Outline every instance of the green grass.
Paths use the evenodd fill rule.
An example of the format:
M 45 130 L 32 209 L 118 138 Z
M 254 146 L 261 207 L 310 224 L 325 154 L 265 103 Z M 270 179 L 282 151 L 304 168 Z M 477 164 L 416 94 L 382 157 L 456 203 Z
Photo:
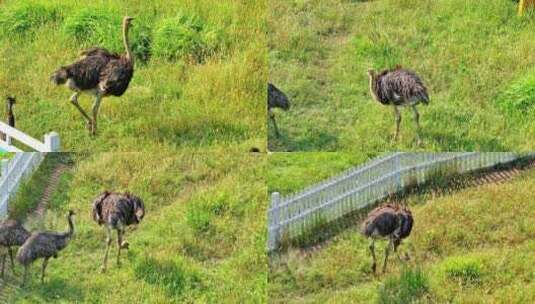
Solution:
M 270 149 L 276 151 L 386 151 L 413 150 L 438 151 L 529 151 L 535 146 L 535 126 L 533 122 L 533 67 L 535 63 L 535 41 L 531 38 L 535 28 L 535 14 L 529 13 L 522 17 L 517 17 L 517 3 L 508 0 L 471 1 L 457 0 L 435 1 L 416 0 L 350 1 L 345 0 L 325 1 L 321 0 L 293 1 L 276 0 L 271 2 L 268 19 L 270 80 L 287 93 L 293 105 L 289 112 L 276 112 L 282 135 L 277 139 L 271 126 L 268 133 Z M 429 106 L 420 108 L 424 146 L 416 147 L 415 130 L 410 111 L 402 110 L 401 137 L 397 143 L 392 142 L 395 124 L 391 108 L 385 107 L 373 100 L 369 92 L 366 70 L 371 67 L 381 69 L 393 67 L 398 64 L 416 71 L 423 78 L 429 89 L 431 101 Z
M 535 248 L 535 220 L 527 210 L 534 208 L 531 190 L 535 185 L 535 170 L 528 170 L 508 182 L 461 189 L 442 196 L 433 191 L 411 195 L 406 198 L 415 218 L 415 224 L 410 237 L 405 240 L 399 248 L 402 257 L 409 253 L 410 261 L 400 264 L 393 255 L 385 273 L 374 276 L 371 271 L 372 260 L 368 249 L 369 242 L 360 235 L 358 223 L 342 231 L 315 250 L 289 249 L 285 254 L 273 256 L 270 263 L 269 285 L 268 290 L 272 303 L 394 303 L 404 297 L 403 303 L 528 303 L 535 301 L 535 279 L 532 266 L 535 261 L 532 253 Z M 381 267 L 386 241 L 376 242 L 376 253 Z M 281 171 L 285 167 L 282 160 L 276 161 L 280 168 L 272 169 L 271 157 L 268 171 Z M 282 183 L 291 175 L 280 175 L 281 181 L 268 181 L 268 186 Z M 345 157 L 343 153 L 332 153 L 332 164 Z M 308 178 L 295 174 L 292 183 L 306 182 Z M 307 162 L 302 160 L 302 171 L 306 170 Z M 278 178 L 278 175 L 270 174 L 269 179 Z M 323 166 L 328 168 L 328 161 L 324 160 Z M 315 163 L 311 161 L 309 166 L 314 167 Z
M 26 288 L 13 291 L 6 295 L 9 303 L 133 303 L 231 303 L 266 303 L 267 265 L 265 250 L 265 233 L 266 191 L 264 177 L 266 155 L 238 153 L 225 149 L 217 152 L 194 154 L 190 151 L 167 153 L 115 153 L 75 154 L 72 172 L 61 177 L 58 189 L 53 196 L 44 222 L 46 229 L 62 231 L 66 229 L 65 213 L 70 209 L 75 210 L 75 237 L 64 251 L 49 263 L 46 282 L 41 286 L 38 278 L 39 262 L 32 265 L 30 285 Z M 126 238 L 130 243 L 130 250 L 123 255 L 123 266 L 119 268 L 115 264 L 116 247 L 111 248 L 108 273 L 100 274 L 100 267 L 104 253 L 105 231 L 91 220 L 91 200 L 104 189 L 133 192 L 143 198 L 146 206 L 146 216 L 137 229 L 127 229 Z M 28 197 L 46 181 L 38 172 L 28 185 L 22 188 L 20 197 Z M 210 220 L 200 225 L 190 215 L 199 213 Z M 30 210 L 15 200 L 13 210 Z M 20 284 L 22 269 L 18 267 L 18 274 L 12 283 Z
M 40 140 L 46 132 L 55 131 L 60 134 L 63 151 L 153 151 L 189 148 L 210 149 L 220 147 L 239 146 L 244 152 L 255 146 L 263 150 L 266 145 L 266 133 L 265 84 L 267 76 L 265 21 L 266 1 L 222 1 L 192 0 L 175 2 L 163 1 L 78 1 L 74 2 L 35 0 L 24 2 L 10 0 L 0 3 L 0 66 L 0 91 L 18 97 L 15 112 L 18 128 Z M 81 50 L 94 46 L 101 46 L 124 54 L 121 37 L 121 18 L 125 15 L 133 16 L 131 43 L 137 60 L 134 76 L 126 93 L 121 97 L 109 97 L 104 100 L 99 117 L 99 135 L 95 138 L 90 137 L 78 110 L 68 102 L 71 92 L 66 88 L 53 86 L 48 77 L 61 66 L 75 62 Z M 93 102 L 92 97 L 84 94 L 79 101 L 87 111 Z M 184 31 L 194 37 L 184 36 Z

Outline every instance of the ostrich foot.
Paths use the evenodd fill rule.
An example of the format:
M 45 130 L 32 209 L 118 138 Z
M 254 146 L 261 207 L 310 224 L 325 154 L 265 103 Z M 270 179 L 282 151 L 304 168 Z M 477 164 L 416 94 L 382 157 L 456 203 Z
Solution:
M 129 247 L 129 243 L 126 241 L 125 241 L 121 244 L 121 248 L 123 249 L 127 249 L 128 251 Z

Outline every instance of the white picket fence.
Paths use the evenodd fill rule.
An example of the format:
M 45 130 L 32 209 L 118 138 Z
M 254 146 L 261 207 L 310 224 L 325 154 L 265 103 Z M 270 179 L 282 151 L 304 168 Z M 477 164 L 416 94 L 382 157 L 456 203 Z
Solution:
M 45 153 L 33 152 L 27 152 L 23 153 L 17 153 L 10 159 L 5 159 L 1 160 L 0 183 L 0 220 L 6 217 L 8 213 L 8 208 L 9 200 L 13 197 L 21 183 L 31 175 L 38 167 L 44 158 Z
M 271 206 L 268 211 L 268 251 L 278 249 L 282 238 L 293 239 L 321 223 L 330 222 L 350 213 L 367 206 L 403 189 L 404 187 L 425 182 L 437 172 L 458 173 L 464 173 L 493 166 L 502 163 L 507 163 L 518 159 L 521 155 L 513 153 L 489 152 L 485 153 L 471 152 L 467 153 L 455 152 L 448 153 L 396 153 L 374 159 L 366 164 L 349 170 L 335 177 L 309 187 L 302 191 L 282 197 L 279 193 L 275 192 L 271 194 Z
M 40 152 L 59 152 L 60 148 L 60 140 L 59 136 L 55 131 L 44 135 L 44 141 L 42 142 L 30 136 L 19 130 L 12 127 L 5 123 L 0 121 L 0 133 L 6 134 L 6 141 L 0 140 L 0 150 L 4 150 L 8 152 L 21 152 L 23 151 L 11 144 L 13 139 L 14 139 L 20 142 L 34 150 Z

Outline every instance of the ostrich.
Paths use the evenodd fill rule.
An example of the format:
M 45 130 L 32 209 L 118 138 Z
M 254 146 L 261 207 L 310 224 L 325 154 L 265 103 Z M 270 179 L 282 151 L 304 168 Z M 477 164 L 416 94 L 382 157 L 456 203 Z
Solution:
M 13 112 L 13 108 L 16 103 L 16 99 L 12 96 L 8 96 L 6 99 L 6 105 L 7 121 L 8 125 L 12 127 L 15 127 L 15 117 Z M 1 135 L 0 133 L 0 139 L 4 141 L 6 141 L 6 135 L 2 133 Z
M 0 247 L 6 247 L 10 258 L 13 272 L 15 274 L 12 246 L 21 246 L 29 238 L 30 234 L 23 226 L 22 223 L 16 220 L 7 220 L 0 224 Z M 1 277 L 4 277 L 5 264 L 6 260 L 6 252 L 2 252 L 2 256 Z
M 280 135 L 275 119 L 275 115 L 272 111 L 272 108 L 280 108 L 286 111 L 290 108 L 289 98 L 280 90 L 272 84 L 268 82 L 268 111 L 269 117 L 273 124 L 275 129 L 276 136 L 279 137 Z
M 416 107 L 419 103 L 429 104 L 429 99 L 427 89 L 419 76 L 412 71 L 397 66 L 394 70 L 385 70 L 378 74 L 372 69 L 368 69 L 370 91 L 374 99 L 384 105 L 389 105 L 393 106 L 396 123 L 396 132 L 393 140 L 397 142 L 401 120 L 401 116 L 398 107 L 406 106 L 410 106 L 414 114 L 414 118 L 417 129 L 416 139 L 419 146 L 421 143 L 420 133 L 419 114 Z
M 69 227 L 68 231 L 64 233 L 47 231 L 43 232 L 34 232 L 18 250 L 16 258 L 18 262 L 24 266 L 25 270 L 22 285 L 23 287 L 27 280 L 29 267 L 34 261 L 40 258 L 44 258 L 42 266 L 41 283 L 44 283 L 45 272 L 48 262 L 51 257 L 57 258 L 59 251 L 63 250 L 66 247 L 73 236 L 74 232 L 73 216 L 75 215 L 74 211 L 70 210 L 67 215 Z
M 123 20 L 122 30 L 123 32 L 123 41 L 126 53 L 121 55 L 111 53 L 107 50 L 103 48 L 94 47 L 81 52 L 81 58 L 76 62 L 70 65 L 62 67 L 53 73 L 51 79 L 56 85 L 67 84 L 65 85 L 75 93 L 70 97 L 70 101 L 80 112 L 87 121 L 88 127 L 92 135 L 96 135 L 97 125 L 97 118 L 100 105 L 103 98 L 111 95 L 116 96 L 122 96 L 127 89 L 134 72 L 134 57 L 129 46 L 128 33 L 132 19 L 134 18 L 126 16 Z M 92 109 L 92 118 L 85 112 L 78 102 L 78 97 L 82 92 L 93 95 L 95 99 Z
M 140 198 L 129 193 L 114 193 L 106 191 L 102 193 L 93 201 L 92 214 L 94 221 L 99 225 L 104 225 L 106 230 L 106 249 L 102 268 L 102 272 L 106 272 L 108 255 L 112 239 L 111 240 L 112 229 L 117 230 L 117 244 L 118 248 L 117 259 L 117 266 L 121 265 L 120 259 L 121 249 L 128 249 L 129 245 L 127 241 L 123 241 L 123 236 L 125 232 L 125 227 L 133 224 L 138 225 L 145 216 L 144 203 Z
M 396 205 L 387 204 L 376 208 L 370 212 L 361 227 L 361 233 L 366 237 L 371 238 L 371 242 L 369 248 L 371 252 L 373 260 L 372 269 L 375 274 L 376 270 L 376 260 L 374 243 L 377 238 L 389 238 L 389 243 L 385 249 L 385 257 L 382 271 L 385 273 L 389 252 L 392 248 L 401 262 L 397 249 L 403 239 L 409 236 L 413 225 L 413 219 L 411 211 L 407 208 Z

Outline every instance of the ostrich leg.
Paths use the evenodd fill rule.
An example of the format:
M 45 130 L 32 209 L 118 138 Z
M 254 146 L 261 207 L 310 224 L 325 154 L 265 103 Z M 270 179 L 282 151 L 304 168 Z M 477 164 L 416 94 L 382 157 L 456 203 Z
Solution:
M 107 236 L 106 243 L 106 249 L 103 264 L 102 269 L 101 269 L 103 273 L 106 272 L 107 267 L 107 263 L 108 255 L 110 247 L 112 241 L 111 237 L 111 233 L 110 228 L 106 226 L 106 232 Z
M 70 101 L 79 111 L 87 121 L 88 127 L 90 126 L 90 122 L 91 120 L 89 116 L 78 103 L 78 97 L 80 94 L 80 92 L 76 92 L 71 96 Z
M 123 249 L 122 239 L 123 231 L 121 226 L 118 230 L 117 228 L 117 244 L 118 248 L 117 259 L 117 266 L 120 267 L 121 265 L 120 259 L 121 251 L 122 247 Z
M 416 126 L 416 132 L 417 144 L 419 145 L 423 144 L 422 143 L 420 135 L 420 130 L 421 130 L 419 122 L 419 114 L 415 105 L 413 105 L 412 108 L 414 114 L 414 118 Z
M 374 247 L 374 241 L 376 241 L 372 238 L 371 242 L 369 246 L 369 248 L 371 252 L 372 258 L 373 260 L 372 269 L 375 274 L 376 270 L 376 257 Z
M 48 263 L 48 259 L 50 258 L 46 257 L 48 258 L 44 258 L 42 266 L 42 270 L 41 281 L 42 285 L 44 283 L 45 271 Z
M 273 124 L 275 131 L 276 137 L 280 137 L 280 135 L 276 122 L 275 118 L 275 114 L 273 112 L 269 111 L 269 117 Z
M 93 117 L 91 123 L 91 134 L 94 135 L 96 134 L 97 126 L 97 119 L 98 113 L 101 103 L 102 99 L 102 95 L 99 93 L 97 93 L 92 109 L 92 113 Z
M 394 113 L 396 124 L 396 130 L 393 141 L 396 142 L 397 142 L 399 135 L 400 126 L 401 120 L 401 115 L 397 106 L 394 106 Z

